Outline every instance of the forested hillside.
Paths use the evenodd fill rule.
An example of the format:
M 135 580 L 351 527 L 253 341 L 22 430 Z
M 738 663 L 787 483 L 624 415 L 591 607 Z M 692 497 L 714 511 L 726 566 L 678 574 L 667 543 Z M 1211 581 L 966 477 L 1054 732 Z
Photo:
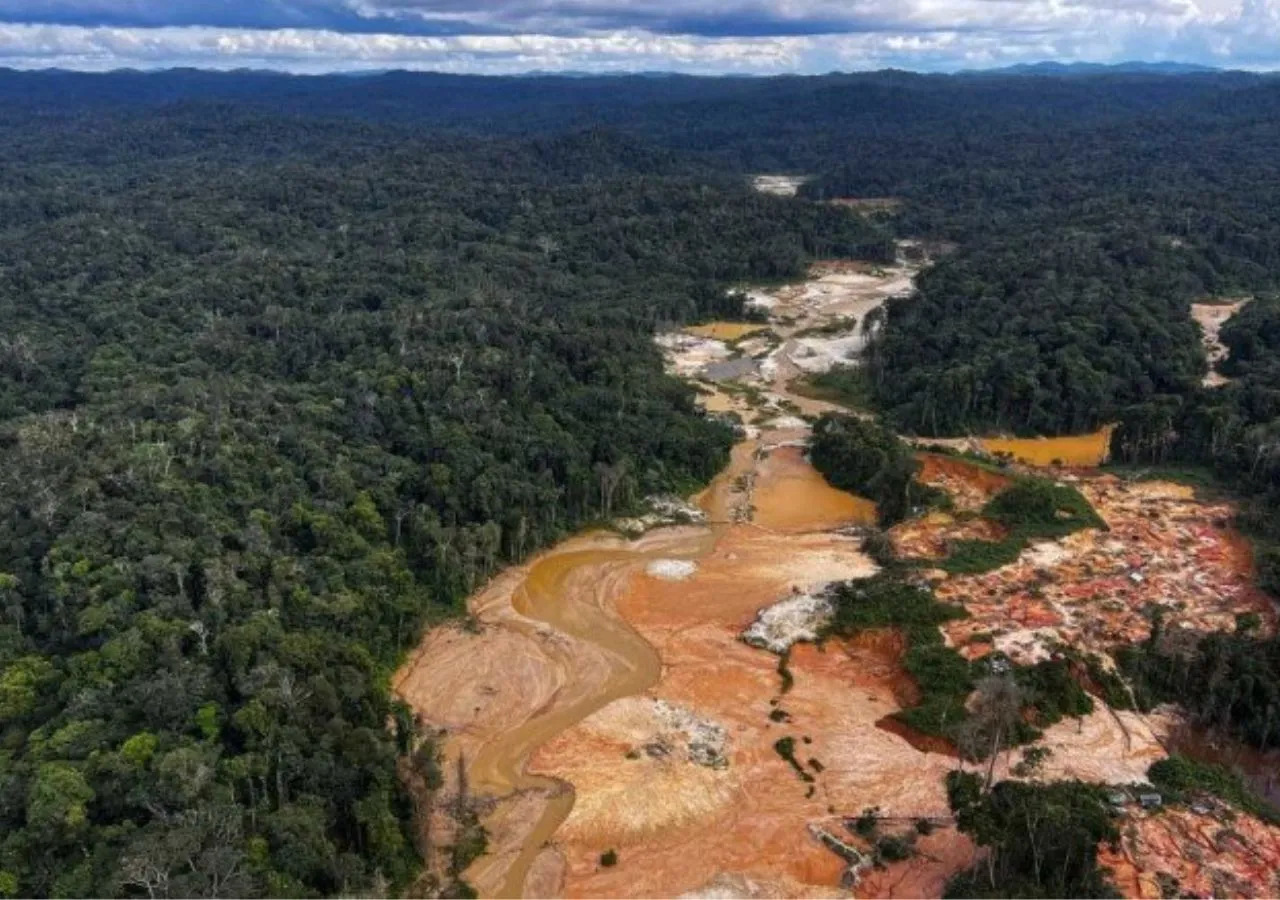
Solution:
M 727 428 L 695 415 L 690 388 L 663 375 L 650 335 L 659 324 L 737 312 L 728 281 L 798 276 L 810 255 L 888 255 L 885 236 L 844 212 L 754 195 L 739 181 L 697 181 L 665 154 L 594 132 L 524 144 L 433 141 L 366 126 L 289 122 L 221 110 L 213 120 L 178 108 L 121 126 L 104 119 L 7 131 L 0 174 L 0 439 L 6 462 L 0 474 L 0 891 L 25 895 L 350 895 L 404 882 L 416 869 L 405 798 L 393 764 L 413 736 L 388 730 L 387 676 L 402 649 L 501 565 L 651 492 L 689 488 L 720 469 L 732 436 Z
M 918 299 L 892 305 L 873 363 L 877 402 L 899 428 L 921 434 L 1073 432 L 1113 420 L 1129 405 L 1191 390 L 1204 371 L 1187 304 L 1196 296 L 1274 289 L 1280 267 L 1280 178 L 1272 161 L 1280 154 L 1280 80 L 1242 73 L 1104 74 L 1088 77 L 926 76 L 895 72 L 774 79 L 704 79 L 673 77 L 492 79 L 396 72 L 362 78 L 181 71 L 161 74 L 0 73 L 0 96 L 14 121 L 36 110 L 73 128 L 96 127 L 105 113 L 144 139 L 186 144 L 197 154 L 241 145 L 242 115 L 259 116 L 267 130 L 300 116 L 318 121 L 304 142 L 321 149 L 326 132 L 342 131 L 344 144 L 357 146 L 373 125 L 395 127 L 407 140 L 448 135 L 457 150 L 500 164 L 499 137 L 532 137 L 543 177 L 571 175 L 581 168 L 574 150 L 561 146 L 564 134 L 591 128 L 597 140 L 628 145 L 628 172 L 649 174 L 680 169 L 705 179 L 780 170 L 812 176 L 801 192 L 810 199 L 889 197 L 901 202 L 891 227 L 901 236 L 943 239 L 958 245 L 922 282 Z M 184 110 L 184 128 L 156 127 L 155 110 Z M 268 146 L 280 158 L 296 151 L 293 133 Z
M 1203 354 L 1188 306 L 1193 298 L 1273 290 L 1280 281 L 1280 179 L 1271 161 L 1280 150 L 1280 125 L 1265 117 L 1280 97 L 1280 84 L 1233 95 L 1220 109 L 1195 106 L 1153 112 L 1126 127 L 1069 127 L 1026 134 L 966 135 L 962 141 L 904 140 L 883 164 L 879 151 L 856 151 L 843 167 L 805 187 L 812 196 L 896 196 L 904 200 L 898 227 L 905 233 L 953 240 L 960 248 L 920 279 L 918 296 L 890 306 L 887 325 L 871 355 L 878 400 L 901 429 L 936 435 L 992 430 L 1032 434 L 1079 432 L 1116 419 L 1123 407 L 1168 394 L 1184 395 L 1196 388 L 1204 372 Z

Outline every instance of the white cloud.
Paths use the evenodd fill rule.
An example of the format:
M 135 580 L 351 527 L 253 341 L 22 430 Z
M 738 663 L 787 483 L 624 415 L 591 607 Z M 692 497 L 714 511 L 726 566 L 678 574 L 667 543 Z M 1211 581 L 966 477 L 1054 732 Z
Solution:
M 195 27 L 130 28 L 32 25 L 0 25 L 0 64 L 21 67 L 63 66 L 97 70 L 127 66 L 148 67 L 191 65 L 215 68 L 262 66 L 305 72 L 393 67 L 453 71 L 514 72 L 541 69 L 599 68 L 604 69 L 676 68 L 692 71 L 784 71 L 801 65 L 807 41 L 795 38 L 709 39 L 660 35 L 633 31 L 578 37 L 539 35 L 467 35 L 440 37 L 387 34 L 347 34 L 330 31 L 291 29 L 262 30 Z
M 198 25 L 153 27 L 15 23 L 0 25 L 0 64 L 25 68 L 53 66 L 97 70 L 131 66 L 145 68 L 186 65 L 214 68 L 267 67 L 302 72 L 387 68 L 504 73 L 534 70 L 663 71 L 746 73 L 811 72 L 892 66 L 928 70 L 986 67 L 1048 58 L 1107 62 L 1128 59 L 1172 59 L 1251 68 L 1280 68 L 1280 0 L 841 0 L 797 0 L 701 2 L 674 0 L 662 5 L 669 21 L 691 14 L 733 16 L 761 10 L 774 19 L 819 20 L 836 17 L 859 26 L 841 33 L 734 36 L 658 32 L 638 27 L 570 32 L 472 33 L 444 35 L 354 32 L 316 28 L 257 28 Z M 414 8 L 440 16 L 531 24 L 536 15 L 563 24 L 589 8 L 624 15 L 640 4 L 587 2 L 499 2 L 485 5 L 485 13 L 467 14 L 462 0 L 344 0 L 331 3 L 356 16 L 401 15 Z

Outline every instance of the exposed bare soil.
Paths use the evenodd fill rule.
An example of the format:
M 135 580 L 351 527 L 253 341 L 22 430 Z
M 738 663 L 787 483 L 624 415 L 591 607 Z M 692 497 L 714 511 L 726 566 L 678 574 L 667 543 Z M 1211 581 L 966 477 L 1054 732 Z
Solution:
M 1150 633 L 1150 609 L 1163 608 L 1168 628 L 1199 631 L 1232 631 L 1237 613 L 1257 612 L 1269 634 L 1276 624 L 1275 605 L 1255 587 L 1248 546 L 1230 526 L 1231 505 L 1197 500 L 1189 487 L 1159 482 L 1127 483 L 1111 475 L 1077 477 L 1076 485 L 1108 524 L 1108 531 L 1090 530 L 1031 546 L 1016 563 L 986 574 L 942 578 L 936 589 L 941 599 L 963 603 L 972 617 L 946 626 L 948 638 L 970 656 L 982 655 L 994 647 L 1009 654 L 1017 662 L 1033 662 L 1047 657 L 1053 644 L 1059 642 L 1103 654 L 1116 646 L 1143 641 Z M 900 528 L 899 545 L 914 547 L 916 531 L 929 526 L 909 522 Z
M 862 872 L 853 891 L 859 896 L 937 896 L 948 878 L 974 859 L 974 846 L 949 825 L 943 778 L 959 762 L 949 746 L 894 727 L 889 715 L 914 701 L 915 686 L 901 669 L 902 640 L 890 631 L 791 649 L 786 693 L 777 655 L 746 645 L 740 637 L 762 609 L 836 581 L 869 575 L 875 568 L 844 528 L 874 521 L 874 505 L 830 488 L 803 458 L 807 416 L 837 407 L 791 394 L 788 384 L 799 375 L 856 358 L 867 317 L 887 298 L 909 290 L 917 262 L 883 270 L 857 265 L 820 266 L 809 283 L 751 295 L 772 316 L 768 332 L 736 345 L 754 365 L 705 389 L 705 409 L 738 415 L 748 431 L 726 469 L 697 499 L 709 524 L 655 529 L 635 541 L 602 532 L 576 537 L 499 576 L 468 602 L 479 628 L 433 630 L 392 683 L 426 722 L 444 730 L 446 757 L 464 760 L 471 791 L 482 798 L 491 848 L 465 875 L 483 896 L 840 896 L 847 863 L 818 839 L 819 830 L 853 842 L 843 820 L 873 805 L 904 829 L 922 815 L 940 823 L 910 860 Z M 940 597 L 965 604 L 973 618 L 948 625 L 946 638 L 972 657 L 1000 648 L 1021 662 L 1043 658 L 1054 640 L 1099 650 L 1147 636 L 1149 605 L 1166 606 L 1172 627 L 1229 630 L 1237 612 L 1260 612 L 1267 630 L 1276 627 L 1272 606 L 1251 587 L 1248 547 L 1227 526 L 1230 506 L 1200 501 L 1175 484 L 1128 484 L 1108 476 L 1076 473 L 1072 477 L 1111 527 L 1031 547 L 1016 564 L 982 576 L 937 577 Z M 1100 704 L 1092 716 L 1050 727 L 1042 741 L 1052 752 L 1035 777 L 1130 783 L 1164 754 L 1171 718 L 1112 712 Z M 1263 868 L 1242 856 L 1260 847 L 1271 861 L 1273 833 L 1248 824 L 1245 841 L 1185 837 L 1182 818 L 1134 817 L 1135 835 L 1116 858 L 1119 884 L 1131 895 L 1147 891 L 1181 840 L 1205 849 L 1181 882 L 1268 893 Z M 951 457 L 923 453 L 923 479 L 951 492 L 958 512 L 899 525 L 892 537 L 906 555 L 941 557 L 953 539 L 1000 537 L 999 529 L 976 514 L 1007 477 Z M 1102 434 L 1057 441 L 966 441 L 967 448 L 1006 449 L 1033 464 L 1095 465 L 1107 443 Z M 733 355 L 724 342 L 731 332 L 669 335 L 660 340 L 672 371 L 694 380 Z M 997 760 L 997 775 L 1011 778 L 1016 751 Z M 798 772 L 774 746 L 790 737 Z M 600 855 L 611 849 L 618 863 L 604 866 Z M 453 765 L 445 792 L 458 790 Z
M 1104 847 L 1099 862 L 1112 870 L 1114 880 L 1125 897 L 1161 898 L 1171 896 L 1232 897 L 1274 897 L 1280 894 L 1280 829 L 1265 824 L 1254 817 L 1210 804 L 1212 808 L 1200 814 L 1189 809 L 1165 809 L 1151 814 L 1132 808 L 1121 828 L 1121 846 L 1116 852 Z
M 799 188 L 804 182 L 808 180 L 807 176 L 783 175 L 771 175 L 763 174 L 752 177 L 752 185 L 759 192 L 777 196 L 792 197 L 796 195 Z
M 1203 379 L 1204 385 L 1210 387 L 1219 386 L 1226 383 L 1228 379 L 1216 371 L 1216 365 L 1227 356 L 1227 349 L 1220 339 L 1220 332 L 1223 324 L 1244 306 L 1250 298 L 1229 298 L 1211 302 L 1196 303 L 1191 305 L 1192 317 L 1202 328 L 1202 340 L 1210 370 Z
M 922 453 L 918 455 L 921 466 L 919 480 L 947 491 L 957 509 L 967 511 L 978 511 L 993 497 L 1012 483 L 1012 477 L 954 457 L 932 453 Z

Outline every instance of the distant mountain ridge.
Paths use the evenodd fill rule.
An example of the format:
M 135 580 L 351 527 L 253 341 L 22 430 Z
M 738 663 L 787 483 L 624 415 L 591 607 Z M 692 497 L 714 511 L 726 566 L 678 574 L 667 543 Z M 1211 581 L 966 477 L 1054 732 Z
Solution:
M 982 70 L 967 70 L 958 74 L 1053 76 L 1069 76 L 1107 74 L 1148 74 L 1181 75 L 1221 72 L 1225 69 L 1203 65 L 1171 61 L 1159 62 L 1128 61 L 1112 64 L 1082 62 L 1066 63 L 1054 61 L 1043 61 Z
M 1080 76 L 1114 74 L 1178 75 L 1226 73 L 1235 70 L 1192 63 L 1172 61 L 1153 62 L 1125 61 L 1117 63 L 1065 62 L 1047 60 L 992 68 L 959 70 L 951 73 L 918 71 L 898 68 L 852 72 L 832 72 L 799 77 L 817 78 L 847 76 L 870 76 L 888 74 L 971 76 L 976 75 L 1009 76 Z M 0 66 L 0 72 L 83 76 L 193 74 L 212 76 L 246 75 L 309 79 L 342 78 L 366 78 L 390 75 L 429 77 L 448 77 L 456 73 L 413 70 L 393 67 L 323 72 L 305 76 L 279 69 L 243 67 L 232 69 L 220 69 L 180 66 L 161 68 L 124 67 L 99 73 L 56 67 L 22 70 Z M 665 79 L 678 78 L 706 81 L 765 81 L 775 78 L 798 77 L 793 74 L 772 76 L 732 74 L 701 76 L 662 70 L 595 72 L 584 70 L 536 70 L 497 76 L 488 76 L 457 73 L 460 78 L 603 80 L 633 78 Z

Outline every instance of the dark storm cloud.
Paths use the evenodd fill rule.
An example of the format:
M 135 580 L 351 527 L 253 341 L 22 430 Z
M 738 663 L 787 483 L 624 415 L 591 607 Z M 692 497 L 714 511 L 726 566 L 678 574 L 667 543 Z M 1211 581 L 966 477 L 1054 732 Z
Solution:
M 266 29 L 291 28 L 319 29 L 347 33 L 400 33 L 417 35 L 490 33 L 493 27 L 461 17 L 435 18 L 426 10 L 406 16 L 387 15 L 373 5 L 363 8 L 338 0 L 253 0 L 247 3 L 228 0 L 88 0 L 0 0 L 0 22 L 16 24 L 41 24 L 95 27 L 173 27 L 196 26 Z
M 537 33 L 569 35 L 609 30 L 642 29 L 653 33 L 721 37 L 791 36 L 866 32 L 882 26 L 879 16 L 851 15 L 856 5 L 823 1 L 770 3 L 748 0 L 649 2 L 587 2 L 532 0 L 259 0 L 43 0 L 0 0 L 0 22 L 105 27 L 205 26 L 227 28 L 307 28 L 349 33 L 442 34 Z

